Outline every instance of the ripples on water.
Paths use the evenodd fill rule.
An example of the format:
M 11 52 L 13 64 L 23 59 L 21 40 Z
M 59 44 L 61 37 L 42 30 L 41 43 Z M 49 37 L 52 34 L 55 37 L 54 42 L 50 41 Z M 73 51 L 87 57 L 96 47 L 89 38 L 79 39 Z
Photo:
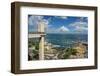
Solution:
M 46 42 L 50 43 L 54 45 L 59 45 L 61 47 L 68 47 L 72 46 L 74 42 L 80 41 L 84 42 L 88 42 L 88 35 L 86 34 L 46 34 L 46 37 L 45 35 Z

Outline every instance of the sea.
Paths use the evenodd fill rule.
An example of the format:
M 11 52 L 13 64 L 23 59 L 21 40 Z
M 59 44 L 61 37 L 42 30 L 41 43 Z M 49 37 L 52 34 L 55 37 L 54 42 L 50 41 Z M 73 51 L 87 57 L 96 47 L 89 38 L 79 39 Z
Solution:
M 84 42 L 88 43 L 88 34 L 46 34 L 45 38 L 46 42 L 51 43 L 53 45 L 55 46 L 53 47 L 69 47 L 73 46 L 74 43 L 80 41 L 80 42 Z

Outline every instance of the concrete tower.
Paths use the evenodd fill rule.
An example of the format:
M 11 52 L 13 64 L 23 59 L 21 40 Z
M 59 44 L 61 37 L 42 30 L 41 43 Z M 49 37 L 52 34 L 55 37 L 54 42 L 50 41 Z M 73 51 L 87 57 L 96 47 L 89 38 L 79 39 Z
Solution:
M 43 21 L 39 21 L 38 28 L 38 32 L 40 32 L 40 37 L 39 50 L 39 60 L 44 60 L 44 42 L 45 30 L 45 23 Z

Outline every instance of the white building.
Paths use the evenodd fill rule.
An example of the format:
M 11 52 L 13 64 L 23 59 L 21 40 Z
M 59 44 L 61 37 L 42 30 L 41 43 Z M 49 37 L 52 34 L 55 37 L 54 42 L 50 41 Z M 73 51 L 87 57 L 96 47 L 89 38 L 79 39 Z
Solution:
M 29 34 L 29 38 L 40 38 L 39 47 L 39 60 L 44 60 L 44 42 L 45 30 L 45 23 L 43 21 L 39 21 L 38 26 L 38 31 L 35 33 L 33 33 Z

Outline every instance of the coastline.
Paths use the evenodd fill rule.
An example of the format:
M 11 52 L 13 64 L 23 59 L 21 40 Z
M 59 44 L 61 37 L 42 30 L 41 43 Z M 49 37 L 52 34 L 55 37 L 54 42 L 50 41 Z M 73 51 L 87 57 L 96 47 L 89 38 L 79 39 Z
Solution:
M 87 52 L 88 48 L 88 44 L 86 39 L 87 37 L 87 35 L 82 35 L 84 36 L 80 35 L 81 36 L 77 35 L 79 36 L 75 35 L 69 35 L 71 34 L 67 35 L 69 34 L 63 35 L 65 34 L 61 35 L 63 34 L 49 34 L 49 36 L 47 35 L 49 37 L 45 37 L 44 46 L 44 60 L 51 60 L 66 59 L 75 59 L 84 58 L 88 58 L 88 50 Z M 32 48 L 33 49 L 29 50 L 31 52 L 29 52 L 32 57 L 31 60 L 39 60 L 39 38 L 31 38 L 33 39 L 29 39 L 29 46 L 30 44 L 32 45 L 28 48 Z

